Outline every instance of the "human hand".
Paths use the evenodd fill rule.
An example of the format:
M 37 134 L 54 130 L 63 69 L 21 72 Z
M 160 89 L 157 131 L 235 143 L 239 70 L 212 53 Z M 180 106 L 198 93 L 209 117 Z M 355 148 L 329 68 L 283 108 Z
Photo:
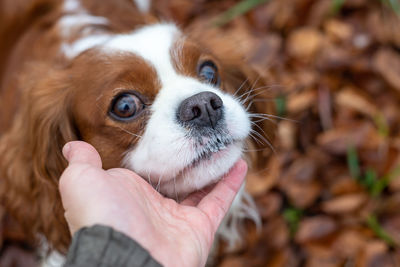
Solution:
M 204 266 L 206 262 L 216 232 L 220 223 L 227 212 L 244 179 L 247 169 L 247 165 L 243 160 L 239 160 L 226 177 L 220 180 L 209 193 L 197 192 L 191 195 L 179 204 L 173 200 L 164 197 L 155 190 L 142 178 L 130 170 L 119 168 L 103 170 L 100 156 L 92 146 L 84 142 L 74 141 L 64 146 L 63 153 L 69 164 L 59 180 L 59 187 L 67 221 L 72 235 L 82 227 L 97 224 L 109 226 L 131 237 L 149 251 L 152 256 L 165 266 Z

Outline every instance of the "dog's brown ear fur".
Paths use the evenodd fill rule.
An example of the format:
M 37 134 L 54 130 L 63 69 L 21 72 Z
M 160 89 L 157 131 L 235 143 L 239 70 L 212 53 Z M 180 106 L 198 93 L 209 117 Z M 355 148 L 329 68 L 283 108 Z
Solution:
M 26 41 L 27 36 L 33 28 L 40 28 L 37 22 L 45 17 L 61 3 L 61 0 L 1 0 L 0 5 L 0 93 L 0 135 L 8 128 L 13 118 L 17 105 L 19 95 L 17 90 L 13 90 L 13 86 L 15 79 L 18 75 L 17 73 L 23 62 L 23 59 L 29 51 L 33 50 L 34 45 L 30 40 Z M 23 49 L 21 43 L 29 47 L 25 52 Z
M 35 81 L 28 77 L 21 82 L 25 86 L 24 93 L 19 105 L 19 109 L 12 126 L 0 139 L 0 200 L 6 211 L 13 219 L 19 223 L 28 239 L 34 243 L 37 239 L 37 233 L 42 233 L 58 250 L 65 251 L 70 241 L 69 233 L 66 231 L 67 227 L 63 214 L 63 210 L 58 192 L 58 178 L 66 166 L 66 162 L 61 153 L 63 145 L 67 142 L 76 139 L 75 131 L 68 112 L 68 89 L 62 76 L 66 74 L 62 72 L 55 71 L 47 74 L 45 80 Z

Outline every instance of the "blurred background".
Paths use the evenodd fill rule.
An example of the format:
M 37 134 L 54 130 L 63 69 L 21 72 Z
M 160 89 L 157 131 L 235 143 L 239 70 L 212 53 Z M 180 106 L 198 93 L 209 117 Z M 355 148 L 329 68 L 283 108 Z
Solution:
M 184 27 L 201 24 L 214 27 L 214 31 L 234 43 L 245 57 L 247 62 L 269 86 L 272 97 L 265 99 L 265 103 L 274 104 L 278 115 L 276 137 L 272 144 L 274 149 L 263 172 L 249 175 L 247 187 L 255 199 L 263 220 L 262 228 L 258 235 L 253 224 L 247 224 L 246 244 L 235 249 L 233 253 L 219 253 L 217 266 L 305 266 L 309 267 L 340 266 L 400 266 L 400 59 L 400 2 L 393 0 L 253 0 L 238 1 L 228 0 L 164 0 L 158 2 L 157 7 L 159 13 L 166 18 L 172 18 Z
M 400 0 L 155 0 L 154 11 L 159 17 L 176 21 L 183 29 L 209 28 L 211 33 L 235 48 L 244 58 L 243 63 L 254 69 L 262 82 L 269 85 L 258 92 L 266 98 L 257 100 L 275 107 L 276 134 L 270 137 L 271 145 L 264 144 L 265 154 L 269 155 L 264 170 L 248 174 L 247 189 L 254 198 L 262 218 L 262 227 L 258 231 L 253 223 L 247 222 L 244 226 L 245 242 L 228 253 L 221 248 L 215 257 L 215 266 L 224 267 L 258 266 L 281 267 L 400 267 Z M 20 258 L 27 257 L 26 266 L 34 265 L 32 259 L 18 251 L 10 251 Z

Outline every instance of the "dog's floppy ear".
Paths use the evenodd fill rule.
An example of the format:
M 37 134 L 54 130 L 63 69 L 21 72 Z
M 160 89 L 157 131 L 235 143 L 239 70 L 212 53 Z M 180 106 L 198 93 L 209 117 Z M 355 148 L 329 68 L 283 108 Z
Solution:
M 32 76 L 24 78 L 20 83 L 27 87 L 23 89 L 23 96 L 19 104 L 19 109 L 11 129 L 0 138 L 0 191 L 1 203 L 12 218 L 18 222 L 29 240 L 34 242 L 39 233 L 43 233 L 50 243 L 55 245 L 57 249 L 66 251 L 69 241 L 69 233 L 63 229 L 68 229 L 63 214 L 63 210 L 58 193 L 58 179 L 67 164 L 61 152 L 63 146 L 66 142 L 77 139 L 74 128 L 68 111 L 69 91 L 65 82 L 63 71 L 48 72 L 45 79 L 37 81 Z M 43 74 L 36 77 L 43 77 Z

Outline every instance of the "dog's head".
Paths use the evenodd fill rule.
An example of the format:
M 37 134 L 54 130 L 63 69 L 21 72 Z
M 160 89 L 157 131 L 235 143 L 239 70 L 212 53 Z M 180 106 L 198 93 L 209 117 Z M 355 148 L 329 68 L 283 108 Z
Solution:
M 173 24 L 157 24 L 145 27 L 133 33 L 113 36 L 75 59 L 69 70 L 71 82 L 69 101 L 72 117 L 80 138 L 94 145 L 100 152 L 106 168 L 121 166 L 134 170 L 160 190 L 164 194 L 171 197 L 181 196 L 199 189 L 215 181 L 230 169 L 240 157 L 244 141 L 250 130 L 250 121 L 244 107 L 231 95 L 224 92 L 225 82 L 223 65 L 209 52 L 184 37 Z
M 67 63 L 58 68 L 35 65 L 22 82 L 26 88 L 18 115 L 11 130 L 1 140 L 0 151 L 4 155 L 1 162 L 5 178 L 1 185 L 3 200 L 17 219 L 28 231 L 44 233 L 46 237 L 56 248 L 61 249 L 68 245 L 69 237 L 57 191 L 57 181 L 66 165 L 60 151 L 66 142 L 79 139 L 89 142 L 99 151 L 105 168 L 124 167 L 131 169 L 139 174 L 166 196 L 181 199 L 188 194 L 215 182 L 228 171 L 241 156 L 245 140 L 250 133 L 251 123 L 247 112 L 235 92 L 239 95 L 250 87 L 257 86 L 240 62 L 227 64 L 211 51 L 185 36 L 173 24 L 153 24 L 131 32 L 116 34 L 102 34 L 85 38 L 63 47 Z M 244 94 L 242 100 L 250 95 Z

